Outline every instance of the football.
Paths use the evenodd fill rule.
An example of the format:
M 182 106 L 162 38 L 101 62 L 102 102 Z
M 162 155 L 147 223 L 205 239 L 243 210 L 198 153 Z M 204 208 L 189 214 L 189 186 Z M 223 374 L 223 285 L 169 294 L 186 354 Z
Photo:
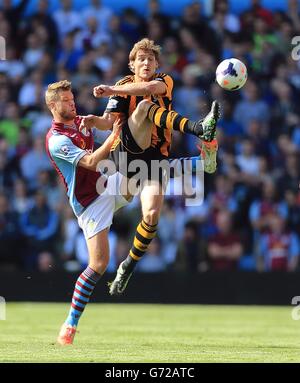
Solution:
M 234 91 L 239 89 L 243 87 L 246 82 L 247 78 L 247 68 L 245 64 L 241 61 L 235 58 L 226 59 L 221 62 L 218 66 L 216 70 L 216 80 L 219 85 L 225 90 Z

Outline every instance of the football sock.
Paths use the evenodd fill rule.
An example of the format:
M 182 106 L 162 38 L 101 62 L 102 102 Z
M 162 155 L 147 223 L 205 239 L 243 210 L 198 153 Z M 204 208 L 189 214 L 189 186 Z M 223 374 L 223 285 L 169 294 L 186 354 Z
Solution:
M 73 326 L 77 326 L 79 320 L 84 310 L 86 305 L 89 301 L 90 297 L 92 294 L 95 286 L 99 279 L 100 279 L 101 275 L 96 272 L 88 266 L 82 273 L 78 278 L 75 285 L 75 289 L 73 295 L 71 306 L 68 317 L 67 318 L 66 323 Z
M 157 105 L 153 103 L 150 107 L 148 111 L 147 116 L 156 126 L 167 129 L 172 129 L 186 133 L 192 134 L 198 136 L 203 134 L 203 130 L 202 126 L 201 121 L 194 122 L 180 115 L 174 111 L 170 111 Z
M 157 228 L 157 224 L 155 225 L 151 225 L 147 224 L 143 219 L 137 227 L 136 233 L 134 239 L 133 245 L 127 257 L 123 263 L 123 268 L 127 271 L 132 272 L 137 262 L 140 260 L 147 250 L 152 240 L 156 235 Z

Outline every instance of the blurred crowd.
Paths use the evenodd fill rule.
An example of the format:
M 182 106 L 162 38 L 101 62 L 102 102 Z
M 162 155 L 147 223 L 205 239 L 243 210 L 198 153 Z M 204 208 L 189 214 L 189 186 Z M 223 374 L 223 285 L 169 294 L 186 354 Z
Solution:
M 45 152 L 44 138 L 52 119 L 44 103 L 44 91 L 49 83 L 65 79 L 71 80 L 79 114 L 103 114 L 107 100 L 97 100 L 92 95 L 92 87 L 101 83 L 111 85 L 128 73 L 128 53 L 134 43 L 146 36 L 162 46 L 160 71 L 172 75 L 175 85 L 173 109 L 195 121 L 208 112 L 212 98 L 222 103 L 223 112 L 218 127 L 219 152 L 217 173 L 205 176 L 205 201 L 200 207 L 186 207 L 181 196 L 168 196 L 161 215 L 157 238 L 152 242 L 148 255 L 139 263 L 138 270 L 147 272 L 227 270 L 290 271 L 299 270 L 300 232 L 299 154 L 300 148 L 300 61 L 294 60 L 291 53 L 294 47 L 291 43 L 293 36 L 300 35 L 300 22 L 297 1 L 289 0 L 287 12 L 262 8 L 260 1 L 252 0 L 250 8 L 240 15 L 232 14 L 227 0 L 216 0 L 210 17 L 204 14 L 200 1 L 192 1 L 177 18 L 161 12 L 159 0 L 150 0 L 143 16 L 138 15 L 133 8 L 127 8 L 117 15 L 99 0 L 92 0 L 79 11 L 74 9 L 71 0 L 61 0 L 59 9 L 50 14 L 47 0 L 40 0 L 34 13 L 24 18 L 28 0 L 21 0 L 16 7 L 9 0 L 3 0 L 0 7 L 0 35 L 6 39 L 6 60 L 0 62 L 0 269 L 40 270 L 46 272 L 59 269 L 75 271 L 87 265 L 87 251 L 84 239 L 66 197 L 63 185 L 59 181 Z M 115 271 L 118 264 L 127 255 L 140 215 L 139 202 L 137 198 L 133 203 L 116 214 L 110 235 L 111 259 L 108 270 Z M 215 82 L 215 70 L 220 60 L 231 57 L 239 58 L 248 66 L 249 78 L 243 89 L 236 92 L 225 92 Z M 171 157 L 194 155 L 198 153 L 194 137 L 174 132 Z

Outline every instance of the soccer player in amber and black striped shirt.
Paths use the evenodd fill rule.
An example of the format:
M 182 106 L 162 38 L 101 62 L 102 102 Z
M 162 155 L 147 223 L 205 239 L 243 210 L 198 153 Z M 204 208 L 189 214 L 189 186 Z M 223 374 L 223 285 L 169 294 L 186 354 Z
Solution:
M 186 133 L 192 134 L 202 139 L 202 154 L 204 154 L 204 169 L 209 172 L 214 172 L 216 168 L 216 154 L 217 150 L 216 131 L 216 124 L 219 117 L 219 106 L 217 102 L 213 102 L 211 110 L 203 120 L 193 122 L 177 113 L 171 109 L 173 81 L 169 75 L 162 73 L 157 73 L 159 63 L 160 47 L 150 40 L 145 38 L 135 44 L 129 55 L 129 66 L 133 74 L 123 78 L 115 86 L 101 85 L 94 88 L 94 97 L 110 97 L 104 117 L 112 122 L 121 115 L 126 118 L 126 122 L 123 126 L 119 139 L 112 149 L 111 156 L 122 174 L 122 165 L 119 161 L 119 152 L 127 152 L 128 164 L 132 161 L 137 159 L 144 160 L 148 166 L 147 182 L 142 182 L 140 195 L 142 208 L 142 219 L 138 226 L 132 247 L 127 258 L 119 266 L 116 277 L 110 286 L 110 294 L 115 295 L 122 294 L 125 289 L 136 264 L 146 252 L 151 241 L 155 237 L 158 222 L 164 198 L 165 186 L 160 178 L 153 179 L 151 172 L 151 161 L 164 159 L 168 157 L 169 153 L 173 129 Z M 97 120 L 93 117 L 93 122 L 97 128 Z M 126 170 L 127 177 L 133 175 Z

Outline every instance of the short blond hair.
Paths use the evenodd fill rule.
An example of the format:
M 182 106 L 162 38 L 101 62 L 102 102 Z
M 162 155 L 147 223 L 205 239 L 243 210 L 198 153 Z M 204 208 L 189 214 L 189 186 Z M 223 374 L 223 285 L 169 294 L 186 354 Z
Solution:
M 139 50 L 150 51 L 153 53 L 157 61 L 159 62 L 159 60 L 161 52 L 161 46 L 155 44 L 153 40 L 149 40 L 148 38 L 143 38 L 143 39 L 134 44 L 134 45 L 129 54 L 129 67 L 132 71 L 132 67 L 131 62 L 135 60 L 136 58 L 137 53 Z
M 71 89 L 71 82 L 67 80 L 61 80 L 63 81 L 56 82 L 48 85 L 47 89 L 45 93 L 45 100 L 48 107 L 49 107 L 51 102 L 56 101 L 58 98 L 58 96 L 61 91 L 70 91 Z

